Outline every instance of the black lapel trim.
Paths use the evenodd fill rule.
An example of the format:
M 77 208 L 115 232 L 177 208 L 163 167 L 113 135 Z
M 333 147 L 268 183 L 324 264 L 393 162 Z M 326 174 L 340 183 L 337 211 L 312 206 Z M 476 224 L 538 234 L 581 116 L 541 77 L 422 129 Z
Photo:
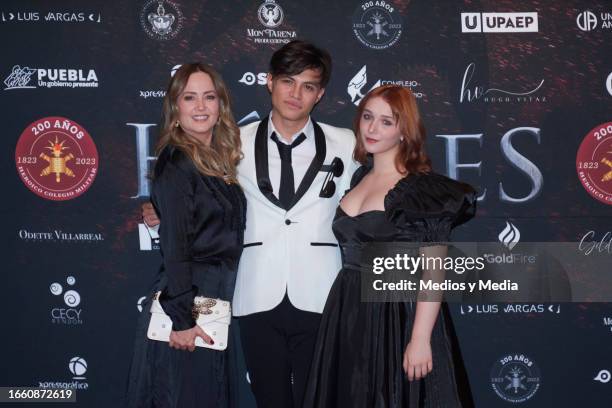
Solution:
M 314 130 L 316 153 L 296 192 L 292 203 L 287 210 L 290 210 L 302 197 L 308 190 L 316 177 L 322 166 L 326 156 L 326 145 L 325 136 L 320 126 L 313 120 L 312 122 Z
M 260 123 L 257 130 L 255 142 L 255 165 L 257 182 L 259 189 L 266 198 L 275 205 L 280 208 L 284 208 L 278 198 L 274 195 L 269 176 L 268 153 L 268 124 L 269 118 L 265 117 Z

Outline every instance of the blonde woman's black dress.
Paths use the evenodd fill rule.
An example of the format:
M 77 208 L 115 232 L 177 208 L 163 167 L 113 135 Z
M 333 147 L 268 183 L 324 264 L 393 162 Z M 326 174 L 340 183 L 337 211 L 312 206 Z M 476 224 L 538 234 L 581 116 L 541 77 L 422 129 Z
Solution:
M 161 221 L 159 233 L 163 262 L 151 292 L 162 291 L 160 301 L 164 310 L 171 318 L 174 330 L 184 330 L 193 327 L 195 322 L 191 312 L 194 295 L 232 300 L 238 263 L 242 250 L 245 222 L 246 200 L 240 187 L 235 184 L 227 184 L 220 178 L 202 175 L 187 156 L 178 148 L 168 147 L 160 154 L 155 167 L 151 199 Z M 231 324 L 227 349 L 220 351 L 197 347 L 194 352 L 176 350 L 169 347 L 167 343 L 147 339 L 151 300 L 149 296 L 138 323 L 133 357 L 129 375 L 126 408 L 193 408 L 200 407 L 223 408 L 237 406 L 233 393 L 236 388 L 229 383 L 231 378 L 237 378 L 236 367 L 235 327 Z

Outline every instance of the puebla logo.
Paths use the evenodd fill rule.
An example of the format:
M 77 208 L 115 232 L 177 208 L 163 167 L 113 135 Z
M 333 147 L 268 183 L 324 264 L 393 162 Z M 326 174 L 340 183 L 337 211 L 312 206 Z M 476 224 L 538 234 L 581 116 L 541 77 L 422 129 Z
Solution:
M 89 133 L 80 125 L 72 120 L 61 117 L 46 117 L 31 123 L 22 133 L 16 146 L 15 157 L 17 171 L 21 179 L 28 189 L 43 198 L 55 201 L 63 201 L 75 198 L 85 193 L 91 186 L 97 174 L 99 161 L 97 149 Z
M 402 20 L 399 13 L 392 4 L 384 1 L 365 1 L 358 6 L 353 15 L 353 22 L 352 26 L 354 34 L 359 41 L 366 47 L 374 49 L 385 49 L 394 45 L 400 38 L 402 31 Z
M 596 127 L 589 132 L 584 138 L 577 152 L 576 167 L 579 179 L 584 188 L 592 197 L 605 204 L 612 205 L 612 122 L 607 122 Z

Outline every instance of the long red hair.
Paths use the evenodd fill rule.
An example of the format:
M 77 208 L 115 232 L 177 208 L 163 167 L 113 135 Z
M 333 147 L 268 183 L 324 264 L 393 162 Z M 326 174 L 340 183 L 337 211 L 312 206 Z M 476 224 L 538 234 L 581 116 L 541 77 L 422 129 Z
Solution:
M 366 105 L 371 99 L 379 97 L 389 104 L 396 122 L 404 139 L 400 143 L 398 152 L 395 158 L 395 165 L 398 172 L 422 173 L 431 171 L 431 162 L 425 150 L 425 141 L 426 133 L 414 95 L 409 89 L 396 85 L 383 85 L 372 90 L 360 101 L 353 125 L 357 140 L 353 156 L 356 161 L 365 165 L 368 160 L 368 155 L 360 134 L 360 121 Z

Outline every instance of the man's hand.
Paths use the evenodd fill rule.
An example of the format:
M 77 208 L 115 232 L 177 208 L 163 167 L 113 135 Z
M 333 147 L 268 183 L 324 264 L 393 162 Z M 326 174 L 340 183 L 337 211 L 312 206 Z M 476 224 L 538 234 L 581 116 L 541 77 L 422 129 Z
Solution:
M 144 221 L 146 225 L 150 227 L 154 227 L 160 224 L 160 221 L 155 210 L 153 206 L 150 202 L 142 203 L 142 216 Z

